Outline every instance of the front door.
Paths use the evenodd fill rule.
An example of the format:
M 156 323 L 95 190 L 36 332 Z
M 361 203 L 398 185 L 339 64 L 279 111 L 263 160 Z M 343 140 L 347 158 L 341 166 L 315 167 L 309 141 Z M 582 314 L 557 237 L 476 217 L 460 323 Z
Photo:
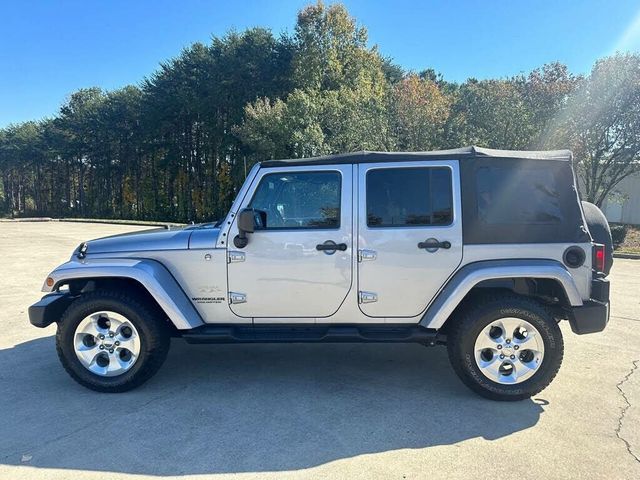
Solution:
M 362 312 L 369 317 L 413 317 L 421 314 L 438 291 L 459 265 L 462 258 L 462 233 L 458 161 L 426 161 L 425 162 L 364 164 L 359 165 L 358 263 L 359 303 Z
M 235 248 L 232 239 L 238 232 L 235 220 L 230 230 L 228 268 L 230 308 L 236 315 L 271 321 L 310 317 L 315 318 L 328 317 L 337 311 L 350 290 L 352 281 L 352 165 L 347 165 L 290 168 L 282 167 L 261 169 L 254 183 L 258 186 L 243 201 L 240 208 L 254 208 L 264 220 L 264 225 L 248 235 L 248 244 L 242 249 Z

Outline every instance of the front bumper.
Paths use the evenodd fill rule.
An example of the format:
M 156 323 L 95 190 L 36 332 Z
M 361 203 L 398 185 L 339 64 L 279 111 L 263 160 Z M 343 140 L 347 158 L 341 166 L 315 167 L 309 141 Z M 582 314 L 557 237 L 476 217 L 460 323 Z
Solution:
M 582 306 L 578 307 L 571 307 L 569 314 L 569 320 L 573 332 L 577 334 L 585 334 L 599 332 L 605 328 L 609 320 L 610 314 L 609 289 L 609 281 L 602 278 L 597 278 L 592 281 L 591 295 L 591 299 L 584 302 Z
M 57 321 L 61 318 L 63 313 L 75 298 L 68 293 L 61 293 L 57 292 L 46 295 L 38 302 L 29 307 L 28 312 L 30 323 L 35 326 L 40 328 L 44 328 Z

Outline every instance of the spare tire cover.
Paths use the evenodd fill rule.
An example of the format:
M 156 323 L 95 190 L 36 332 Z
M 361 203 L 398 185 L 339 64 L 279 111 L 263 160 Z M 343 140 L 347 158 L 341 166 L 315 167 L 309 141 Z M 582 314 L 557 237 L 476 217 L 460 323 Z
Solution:
M 604 214 L 596 205 L 582 200 L 582 207 L 587 225 L 594 242 L 605 245 L 605 271 L 604 273 L 608 275 L 613 263 L 613 243 L 610 228 L 607 220 Z

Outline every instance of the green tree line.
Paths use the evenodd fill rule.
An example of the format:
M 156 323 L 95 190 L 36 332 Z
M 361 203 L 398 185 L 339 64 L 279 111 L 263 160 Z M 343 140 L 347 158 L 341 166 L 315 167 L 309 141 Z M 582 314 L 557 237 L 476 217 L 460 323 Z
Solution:
M 367 32 L 340 4 L 328 5 L 318 2 L 300 10 L 293 34 L 277 36 L 261 27 L 213 38 L 209 44 L 194 43 L 138 84 L 113 91 L 87 87 L 70 95 L 55 117 L 12 125 L 0 130 L 0 214 L 14 216 L 98 217 L 174 221 L 208 221 L 224 215 L 249 168 L 259 160 L 310 156 L 360 150 L 434 150 L 473 144 L 502 149 L 573 149 L 583 197 L 600 205 L 622 179 L 640 170 L 640 55 L 617 54 L 598 60 L 588 75 L 574 75 L 562 63 L 550 63 L 528 73 L 506 78 L 450 82 L 430 68 L 418 73 L 406 71 L 368 44 Z

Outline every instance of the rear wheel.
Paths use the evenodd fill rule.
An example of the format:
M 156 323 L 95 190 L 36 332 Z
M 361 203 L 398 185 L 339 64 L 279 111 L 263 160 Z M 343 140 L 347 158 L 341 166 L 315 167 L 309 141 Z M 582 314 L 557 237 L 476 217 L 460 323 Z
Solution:
M 129 390 L 143 383 L 156 373 L 164 361 L 168 352 L 170 341 L 170 336 L 163 318 L 145 303 L 137 298 L 121 292 L 107 291 L 98 291 L 84 295 L 70 305 L 58 325 L 56 340 L 58 355 L 65 369 L 77 382 L 93 390 L 104 392 L 121 392 Z
M 532 299 L 509 294 L 484 297 L 468 305 L 454 321 L 448 336 L 448 351 L 451 364 L 463 383 L 480 395 L 495 400 L 522 400 L 538 393 L 550 383 L 558 372 L 563 356 L 563 339 L 556 321 L 545 307 Z

